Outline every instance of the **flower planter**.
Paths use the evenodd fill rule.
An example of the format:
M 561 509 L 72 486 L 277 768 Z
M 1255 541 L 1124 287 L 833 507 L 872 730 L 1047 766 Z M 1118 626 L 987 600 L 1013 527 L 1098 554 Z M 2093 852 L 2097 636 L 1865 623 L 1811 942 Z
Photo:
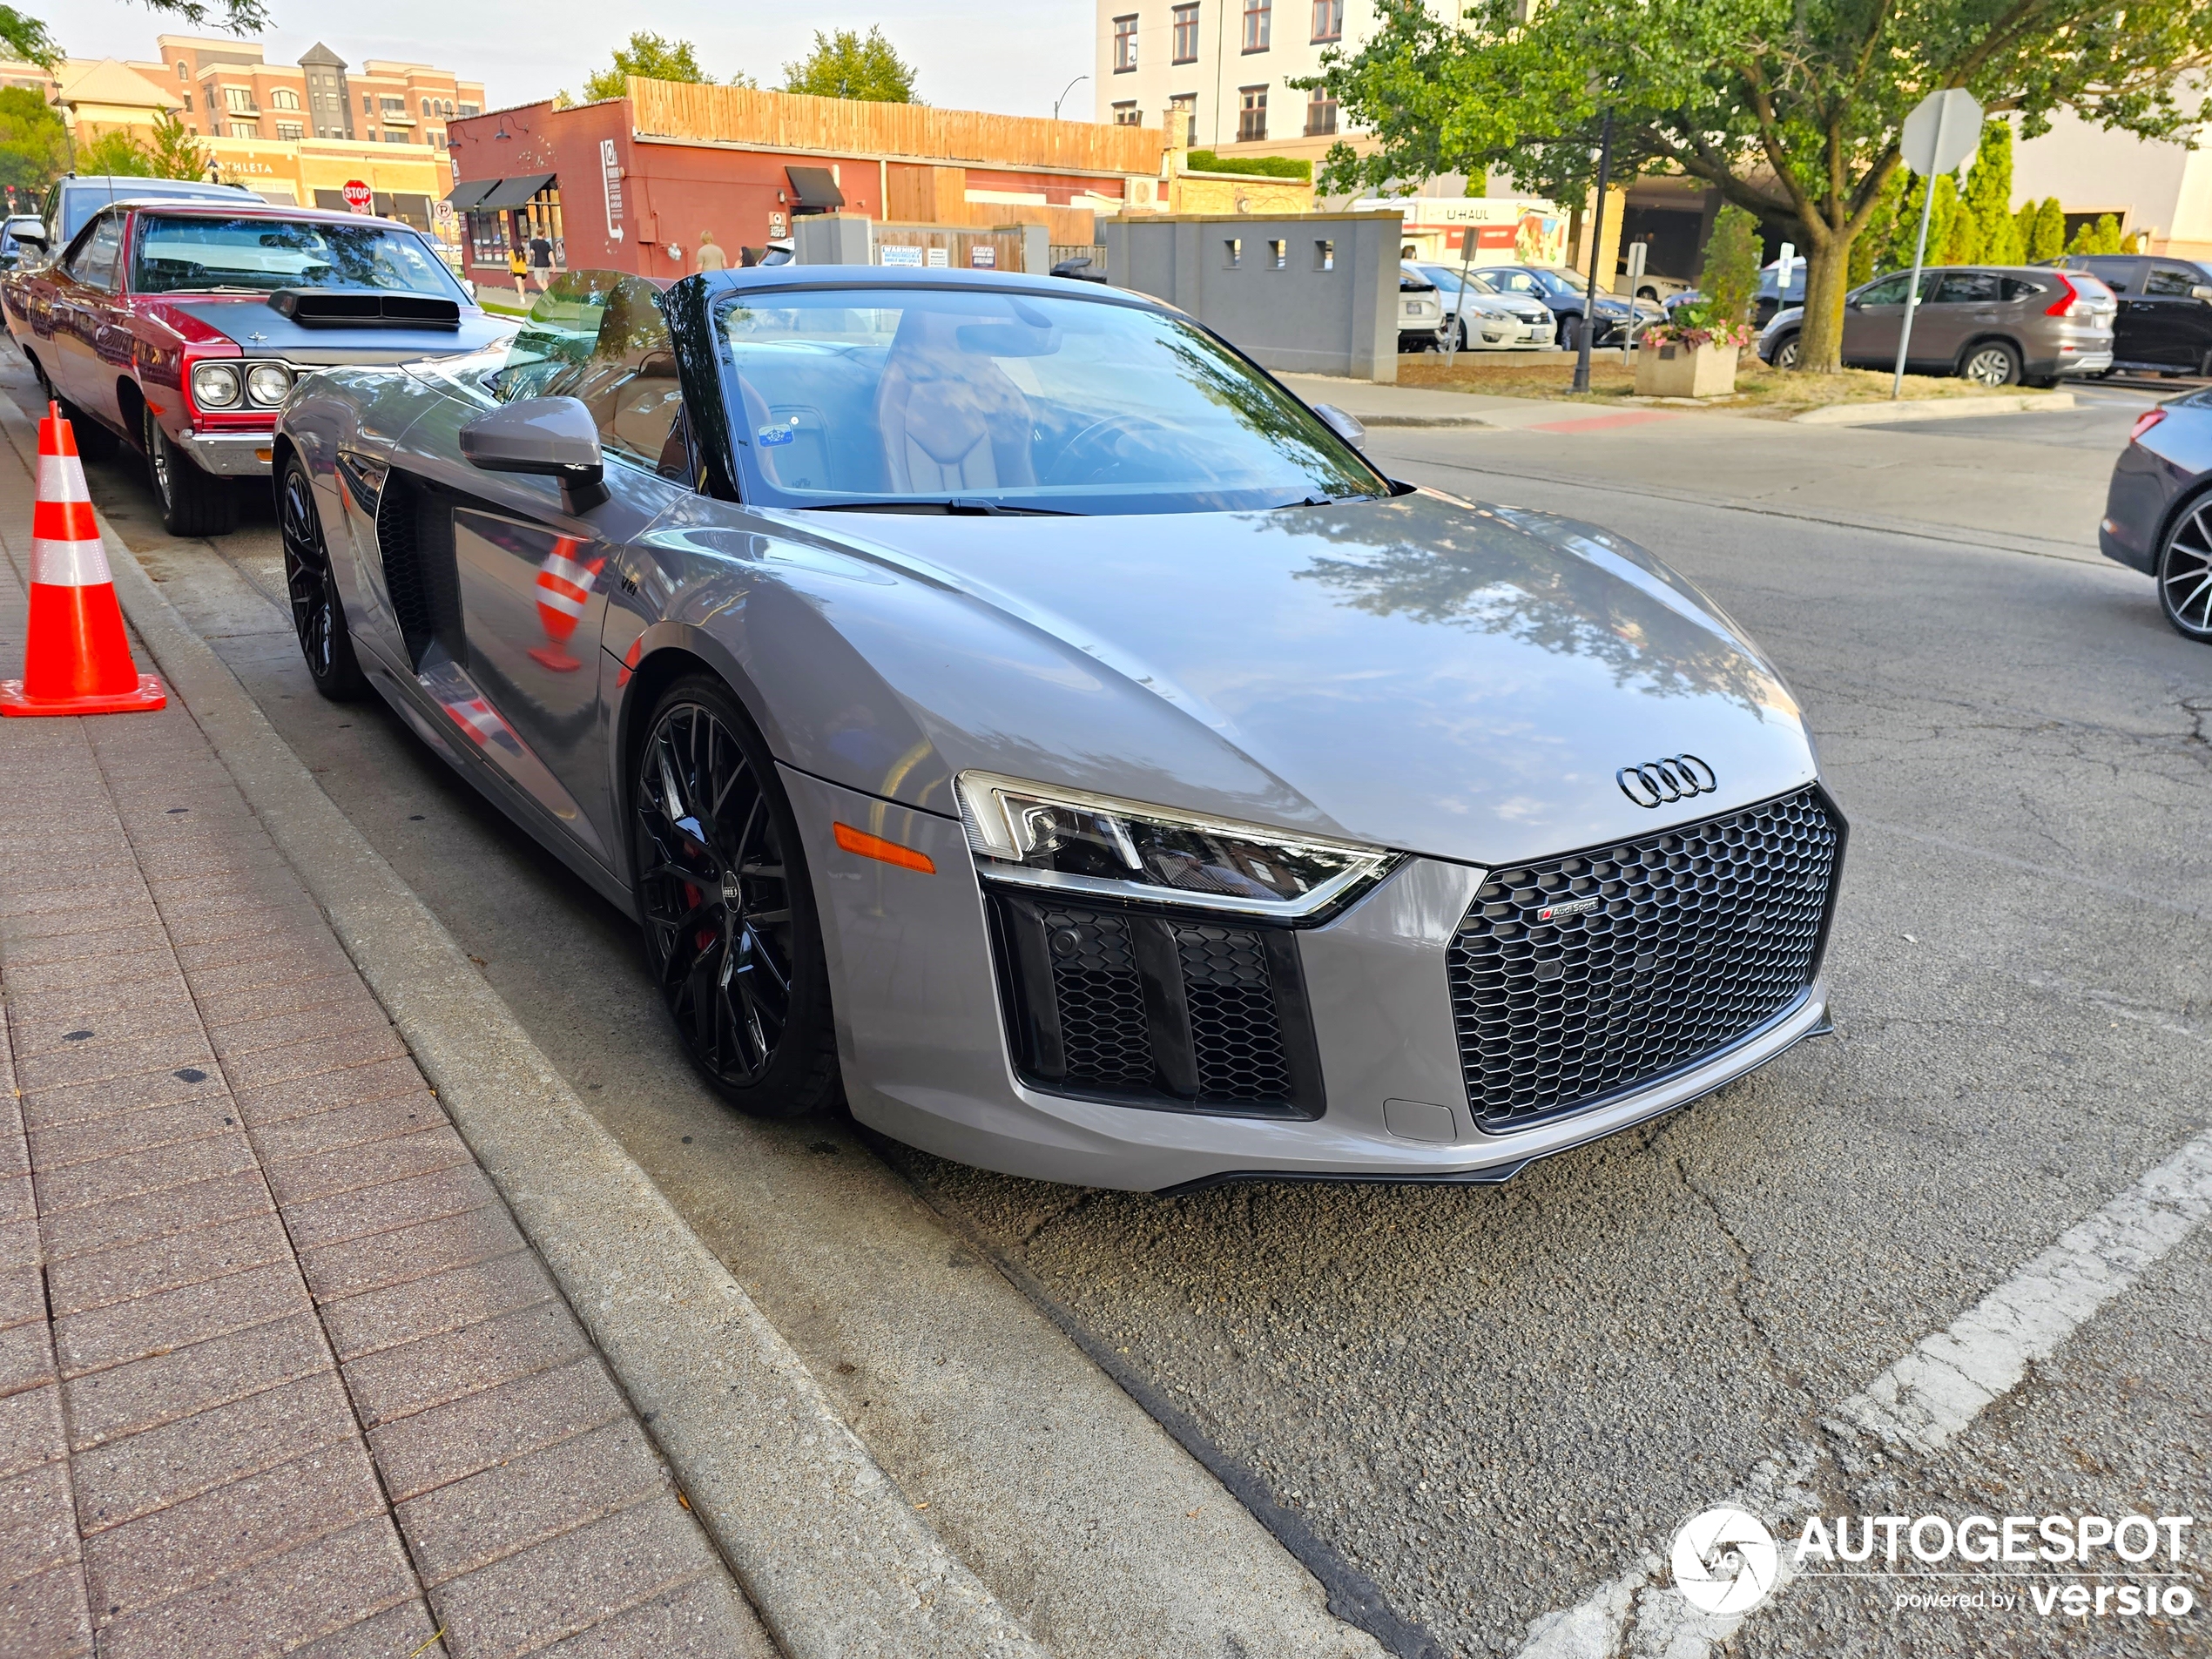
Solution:
M 1732 394 L 1740 347 L 1710 343 L 1692 346 L 1683 342 L 1669 341 L 1640 346 L 1636 354 L 1635 391 L 1640 396 L 1706 398 Z

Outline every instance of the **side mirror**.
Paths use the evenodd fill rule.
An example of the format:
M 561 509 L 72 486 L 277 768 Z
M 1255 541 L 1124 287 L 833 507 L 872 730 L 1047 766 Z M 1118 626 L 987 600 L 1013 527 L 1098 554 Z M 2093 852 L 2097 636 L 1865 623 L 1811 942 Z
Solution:
M 603 457 L 596 421 L 586 406 L 576 398 L 556 396 L 520 400 L 479 416 L 460 429 L 459 446 L 464 458 L 482 470 L 553 476 L 560 482 L 564 508 L 577 514 L 605 500 Z
M 42 252 L 46 251 L 50 245 L 47 233 L 44 228 L 36 229 L 26 227 L 13 232 L 14 239 L 18 245 L 36 248 Z
M 1313 411 L 1335 435 L 1354 448 L 1362 448 L 1367 431 L 1363 423 L 1347 413 L 1331 404 L 1313 405 Z
M 2199 301 L 2212 301 L 2212 285 L 2198 284 L 2190 288 L 2190 297 Z

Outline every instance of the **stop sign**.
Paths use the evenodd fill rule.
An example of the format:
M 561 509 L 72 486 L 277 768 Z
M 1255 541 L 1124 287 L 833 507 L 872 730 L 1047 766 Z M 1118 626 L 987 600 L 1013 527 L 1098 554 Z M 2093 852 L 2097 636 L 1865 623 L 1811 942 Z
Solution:
M 374 205 L 374 194 L 369 185 L 361 180 L 349 180 L 344 185 L 341 193 L 346 203 L 351 210 L 360 213 L 368 213 Z

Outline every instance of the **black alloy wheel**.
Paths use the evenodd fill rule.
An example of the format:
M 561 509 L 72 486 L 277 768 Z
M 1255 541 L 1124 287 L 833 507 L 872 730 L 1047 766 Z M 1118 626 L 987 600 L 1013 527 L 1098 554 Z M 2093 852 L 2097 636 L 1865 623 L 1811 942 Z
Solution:
M 2212 644 L 2212 496 L 2205 496 L 2184 509 L 2166 534 L 2156 565 L 2160 604 L 2168 622 L 2183 636 L 2198 643 Z
M 279 488 L 279 517 L 287 585 L 295 628 L 307 670 L 320 694 L 341 703 L 356 698 L 367 689 L 334 579 L 316 503 L 305 463 L 296 455 L 288 459 Z
M 836 1098 L 839 1074 L 824 951 L 795 820 L 750 719 L 720 681 L 699 675 L 679 681 L 659 698 L 636 758 L 631 805 L 640 911 L 646 954 L 658 989 L 695 1065 L 734 1106 L 761 1117 L 796 1117 Z
M 142 415 L 142 448 L 166 529 L 174 536 L 205 536 L 228 533 L 236 527 L 237 501 L 227 480 L 207 474 L 172 443 L 150 408 Z
M 2018 349 L 2004 340 L 1980 341 L 1969 348 L 1959 368 L 1960 377 L 1983 386 L 1995 388 L 2014 384 L 2020 379 L 2022 361 Z

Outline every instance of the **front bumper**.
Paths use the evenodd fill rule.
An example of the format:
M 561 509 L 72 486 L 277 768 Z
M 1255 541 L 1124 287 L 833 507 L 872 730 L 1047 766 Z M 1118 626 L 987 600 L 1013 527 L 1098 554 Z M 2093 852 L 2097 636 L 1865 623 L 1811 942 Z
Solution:
M 1446 956 L 1486 873 L 1441 860 L 1413 858 L 1339 918 L 1294 935 L 1326 1109 L 1310 1116 L 1151 1109 L 1030 1088 L 1015 1071 L 982 896 L 961 825 L 784 770 L 783 776 L 809 853 L 830 965 L 847 1096 L 856 1117 L 896 1139 L 954 1160 L 1021 1177 L 1105 1188 L 1159 1190 L 1240 1177 L 1426 1182 L 1501 1179 L 1531 1159 L 1568 1150 L 1686 1104 L 1757 1068 L 1825 1025 L 1827 991 L 1821 977 L 1748 1035 L 1642 1087 L 1501 1133 L 1487 1133 L 1470 1112 Z M 898 868 L 838 850 L 831 827 L 839 821 L 925 853 L 936 865 L 934 875 Z
M 245 433 L 214 433 L 187 431 L 173 440 L 203 471 L 219 476 L 246 476 L 266 478 L 272 475 L 274 432 Z

